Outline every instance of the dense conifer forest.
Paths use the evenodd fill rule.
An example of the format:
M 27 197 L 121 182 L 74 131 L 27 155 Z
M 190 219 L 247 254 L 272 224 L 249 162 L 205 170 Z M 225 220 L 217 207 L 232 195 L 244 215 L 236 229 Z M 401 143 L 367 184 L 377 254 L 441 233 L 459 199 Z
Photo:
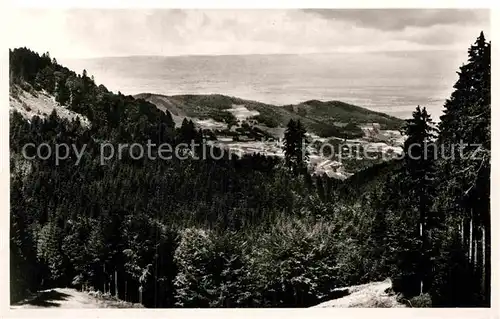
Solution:
M 68 120 L 54 112 L 45 118 L 36 116 L 28 120 L 15 111 L 10 115 L 10 252 L 11 302 L 17 301 L 38 290 L 53 287 L 70 287 L 99 290 L 148 307 L 307 307 L 329 299 L 334 288 L 391 278 L 396 292 L 413 306 L 490 306 L 491 235 L 490 214 L 490 45 L 481 34 L 468 51 L 468 59 L 459 69 L 458 78 L 439 125 L 435 125 L 424 107 L 418 107 L 405 125 L 405 158 L 372 166 L 344 181 L 309 175 L 304 162 L 307 158 L 298 144 L 306 132 L 300 121 L 290 121 L 285 136 L 285 160 L 258 155 L 212 159 L 135 160 L 133 156 L 111 159 L 101 166 L 99 155 L 101 143 L 169 143 L 176 145 L 193 140 L 202 141 L 206 135 L 186 119 L 180 127 L 175 127 L 171 114 L 144 100 L 110 92 L 102 85 L 97 86 L 86 70 L 80 75 L 61 65 L 47 53 L 40 55 L 26 48 L 10 50 L 11 95 L 15 97 L 15 87 L 35 93 L 43 91 L 55 96 L 57 102 L 88 118 L 91 124 L 86 127 L 78 119 Z M 74 157 L 55 165 L 54 158 L 27 160 L 21 155 L 25 143 L 44 144 L 64 143 L 87 147 L 78 166 Z M 446 156 L 428 156 L 443 150 Z M 462 142 L 470 145 L 460 149 L 455 146 Z

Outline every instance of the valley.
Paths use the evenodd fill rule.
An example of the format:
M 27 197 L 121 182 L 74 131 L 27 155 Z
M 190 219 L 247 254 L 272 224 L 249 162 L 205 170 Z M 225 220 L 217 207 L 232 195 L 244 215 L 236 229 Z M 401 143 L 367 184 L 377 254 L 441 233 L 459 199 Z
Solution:
M 308 166 L 313 175 L 326 175 L 333 178 L 346 179 L 354 173 L 382 161 L 392 159 L 402 153 L 403 136 L 397 129 L 402 127 L 402 120 L 387 115 L 337 101 L 324 102 L 316 101 L 308 101 L 297 105 L 277 106 L 220 95 L 194 95 L 168 96 L 146 93 L 134 96 L 140 99 L 144 99 L 154 104 L 161 110 L 170 111 L 178 127 L 184 119 L 192 120 L 196 127 L 206 132 L 211 131 L 208 144 L 224 148 L 239 156 L 255 154 L 284 158 L 283 141 L 287 120 L 293 119 L 302 121 L 310 131 L 307 135 Z

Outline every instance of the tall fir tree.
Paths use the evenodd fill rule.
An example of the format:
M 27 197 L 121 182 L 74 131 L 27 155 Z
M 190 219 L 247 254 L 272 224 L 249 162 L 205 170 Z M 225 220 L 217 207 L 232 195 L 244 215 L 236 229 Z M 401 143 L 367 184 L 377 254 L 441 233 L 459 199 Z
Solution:
M 444 113 L 441 117 L 441 121 L 439 125 L 440 133 L 440 140 L 444 143 L 454 143 L 460 140 L 464 140 L 477 139 L 483 141 L 489 141 L 490 123 L 491 87 L 491 43 L 486 41 L 482 31 L 475 42 L 468 51 L 468 63 L 460 67 L 459 78 L 454 86 L 454 90 L 444 106 Z
M 405 229 L 396 230 L 394 236 L 394 242 L 397 246 L 395 260 L 405 260 L 399 264 L 399 268 L 396 272 L 397 277 L 402 279 L 402 290 L 409 295 L 421 294 L 428 291 L 432 281 L 431 248 L 435 243 L 431 243 L 429 239 L 430 232 L 439 227 L 440 219 L 433 207 L 435 196 L 435 182 L 436 128 L 425 108 L 416 107 L 412 118 L 407 120 L 407 124 L 404 128 L 404 133 L 407 137 L 403 147 L 404 155 L 403 165 L 399 180 L 401 193 L 398 205 L 400 210 L 406 212 L 399 217 L 400 227 L 406 224 Z
M 466 292 L 474 292 L 476 298 L 484 305 L 489 305 L 491 259 L 490 255 L 491 239 L 490 210 L 490 187 L 491 117 L 491 43 L 486 41 L 482 31 L 475 42 L 469 49 L 467 63 L 460 67 L 459 78 L 455 84 L 450 99 L 446 101 L 444 114 L 441 118 L 439 141 L 450 156 L 441 159 L 439 167 L 440 171 L 439 209 L 445 211 L 449 214 L 448 225 L 460 240 L 466 258 L 460 259 L 469 261 L 461 267 L 468 270 L 467 276 L 473 278 L 471 286 L 466 288 Z M 454 281 L 453 277 L 447 280 Z
M 307 162 L 309 155 L 307 150 L 306 139 L 306 130 L 300 121 L 301 120 L 295 121 L 291 119 L 288 124 L 285 132 L 284 139 L 284 143 L 283 147 L 285 155 L 285 165 L 296 175 L 304 173 L 307 169 Z

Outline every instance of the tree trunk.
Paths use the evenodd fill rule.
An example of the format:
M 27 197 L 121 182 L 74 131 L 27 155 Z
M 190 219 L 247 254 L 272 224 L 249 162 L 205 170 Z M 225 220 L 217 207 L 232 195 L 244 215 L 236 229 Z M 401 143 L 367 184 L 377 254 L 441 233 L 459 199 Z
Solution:
M 469 230 L 468 221 L 469 220 L 465 217 L 462 217 L 462 222 L 461 226 L 462 230 L 462 247 L 465 249 L 467 247 L 466 251 L 467 257 L 467 259 L 469 255 L 467 254 L 469 253 L 468 248 L 468 235 L 467 231 Z
M 478 250 L 478 241 L 476 238 L 474 241 L 474 261 L 473 266 L 474 264 L 474 269 L 477 269 Z
M 115 269 L 115 297 L 118 298 L 118 289 L 117 276 L 117 272 Z
M 490 304 L 491 288 L 491 222 L 490 218 L 486 221 L 485 232 L 485 287 L 485 300 L 488 306 L 492 306 Z
M 157 282 L 158 268 L 158 246 L 157 244 L 155 247 L 155 259 L 154 278 L 154 301 L 155 309 L 157 306 L 157 288 L 158 280 Z
M 464 218 L 461 218 L 459 225 L 458 224 L 459 229 L 460 237 L 462 245 L 463 246 L 465 246 L 464 235 Z
M 471 218 L 469 221 L 469 244 L 469 262 L 472 263 L 473 259 L 473 227 L 472 216 L 471 214 Z
M 104 285 L 103 293 L 106 294 L 106 277 L 105 264 L 103 264 L 103 276 L 104 280 L 103 287 Z
M 421 257 L 419 268 L 420 276 L 420 291 L 419 295 L 422 295 L 423 293 L 424 282 L 425 270 L 426 270 L 424 266 L 425 264 L 425 245 L 423 233 L 423 225 L 424 224 L 420 223 L 420 236 L 422 244 L 421 251 L 420 253 Z
M 487 293 L 486 291 L 487 287 L 486 278 L 486 273 L 487 269 L 486 264 L 486 253 L 487 255 L 486 248 L 486 235 L 485 226 L 483 225 L 481 229 L 482 243 L 482 264 L 481 289 L 483 292 L 485 297 L 487 297 Z

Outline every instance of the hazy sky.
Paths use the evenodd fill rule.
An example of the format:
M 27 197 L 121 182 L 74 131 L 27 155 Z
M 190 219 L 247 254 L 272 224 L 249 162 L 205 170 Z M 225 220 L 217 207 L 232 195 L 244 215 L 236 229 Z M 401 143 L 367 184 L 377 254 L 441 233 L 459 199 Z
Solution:
M 283 53 L 307 53 L 345 51 L 373 51 L 447 49 L 465 51 L 483 29 L 489 38 L 489 10 L 418 10 L 412 9 L 300 10 L 128 10 L 80 9 L 76 10 L 38 9 L 19 9 L 10 16 L 10 48 L 26 46 L 40 52 L 50 51 L 52 56 L 63 58 L 79 58 L 109 56 L 150 55 L 242 54 Z

